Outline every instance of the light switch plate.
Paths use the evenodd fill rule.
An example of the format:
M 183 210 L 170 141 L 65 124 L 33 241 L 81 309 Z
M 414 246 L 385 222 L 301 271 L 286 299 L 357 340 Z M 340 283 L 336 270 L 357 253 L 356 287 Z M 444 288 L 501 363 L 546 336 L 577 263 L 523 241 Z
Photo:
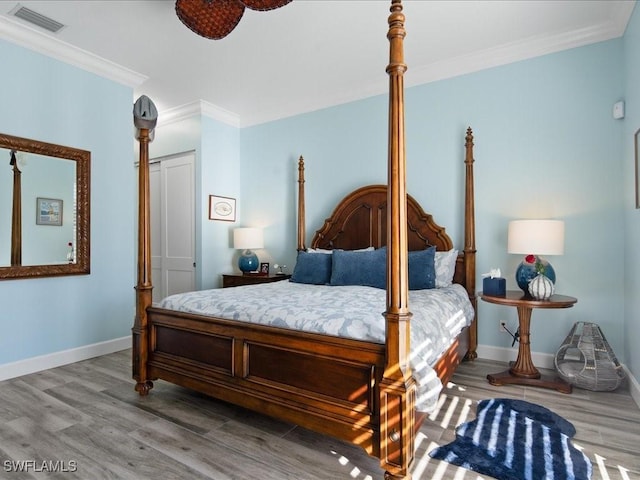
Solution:
M 624 118 L 624 102 L 622 101 L 618 101 L 620 102 L 615 103 L 613 107 L 613 118 L 616 119 L 620 119 Z

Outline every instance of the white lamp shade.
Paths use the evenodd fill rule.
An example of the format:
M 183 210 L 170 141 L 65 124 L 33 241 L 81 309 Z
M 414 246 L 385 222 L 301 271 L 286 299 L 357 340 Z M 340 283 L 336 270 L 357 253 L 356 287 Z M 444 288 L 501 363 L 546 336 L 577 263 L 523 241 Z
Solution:
M 509 223 L 508 232 L 508 253 L 515 254 L 558 255 L 564 254 L 564 222 L 560 220 L 516 220 Z
M 263 234 L 263 230 L 259 228 L 245 227 L 234 229 L 233 233 L 234 245 L 234 249 L 256 249 L 263 248 L 264 244 Z

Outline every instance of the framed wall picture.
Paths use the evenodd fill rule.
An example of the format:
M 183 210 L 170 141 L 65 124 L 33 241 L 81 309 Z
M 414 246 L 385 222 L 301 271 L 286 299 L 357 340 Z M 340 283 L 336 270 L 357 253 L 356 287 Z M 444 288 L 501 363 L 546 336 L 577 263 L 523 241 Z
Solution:
M 36 214 L 36 224 L 41 225 L 46 225 L 61 226 L 62 224 L 63 208 L 63 200 L 47 198 L 37 197 Z
M 635 132 L 634 139 L 635 168 L 635 187 L 636 205 L 636 209 L 640 209 L 640 167 L 639 163 L 640 159 L 640 128 Z
M 265 263 L 267 262 L 263 263 L 260 263 L 260 267 L 259 271 L 261 275 L 268 275 L 269 273 L 269 263 Z
M 233 198 L 213 195 L 209 195 L 209 220 L 217 220 L 234 222 L 236 219 L 236 200 Z

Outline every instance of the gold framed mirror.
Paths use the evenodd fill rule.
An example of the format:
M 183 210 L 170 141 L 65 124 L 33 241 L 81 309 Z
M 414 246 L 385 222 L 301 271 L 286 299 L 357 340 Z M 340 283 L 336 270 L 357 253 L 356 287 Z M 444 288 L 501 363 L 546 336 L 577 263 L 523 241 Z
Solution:
M 90 165 L 91 153 L 85 150 L 17 137 L 0 133 L 0 238 L 0 280 L 90 274 Z

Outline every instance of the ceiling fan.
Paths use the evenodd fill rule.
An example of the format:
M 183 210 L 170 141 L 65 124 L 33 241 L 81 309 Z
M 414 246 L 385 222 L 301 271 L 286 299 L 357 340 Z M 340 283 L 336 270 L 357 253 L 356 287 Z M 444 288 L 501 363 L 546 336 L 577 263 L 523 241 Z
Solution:
M 200 36 L 211 39 L 221 39 L 228 35 L 238 24 L 244 13 L 245 7 L 253 10 L 264 11 L 276 9 L 289 3 L 293 0 L 176 0 L 175 9 L 178 17 L 184 25 Z

